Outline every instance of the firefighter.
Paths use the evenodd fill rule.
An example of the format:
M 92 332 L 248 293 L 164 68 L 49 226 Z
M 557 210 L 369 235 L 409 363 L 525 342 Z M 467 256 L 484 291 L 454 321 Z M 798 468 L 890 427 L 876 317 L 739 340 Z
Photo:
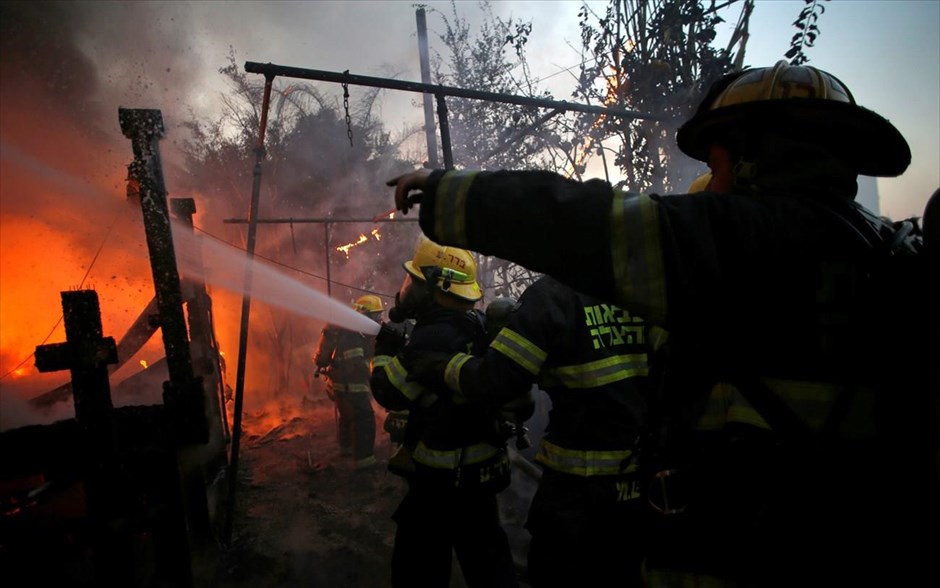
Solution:
M 674 433 L 660 435 L 667 445 L 693 447 L 655 477 L 648 498 L 661 511 L 649 561 L 655 569 L 687 571 L 739 586 L 923 585 L 938 573 L 934 565 L 937 545 L 936 393 L 923 375 L 938 353 L 928 327 L 936 308 L 925 278 L 911 274 L 882 291 L 905 303 L 882 306 L 886 301 L 867 295 L 873 285 L 870 270 L 886 259 L 917 259 L 920 246 L 916 223 L 889 223 L 855 202 L 857 175 L 898 176 L 908 167 L 911 155 L 907 142 L 890 121 L 858 105 L 845 84 L 824 70 L 781 63 L 727 74 L 712 85 L 692 117 L 677 131 L 681 151 L 708 164 L 713 176 L 707 193 L 663 196 L 622 192 L 599 180 L 577 182 L 547 171 L 416 171 L 394 179 L 396 206 L 404 212 L 419 202 L 421 230 L 437 241 L 513 261 L 618 304 L 670 331 L 669 355 L 654 360 L 663 408 Z M 729 403 L 713 438 L 688 433 L 716 386 L 743 398 Z M 669 486 L 675 472 L 686 472 L 682 500 Z M 662 573 L 650 585 L 669 585 L 669 573 Z
M 338 411 L 337 436 L 341 456 L 352 456 L 354 468 L 364 470 L 377 464 L 374 452 L 376 429 L 370 386 L 370 364 L 374 347 L 374 337 L 327 324 L 322 331 L 314 357 L 317 373 L 327 376 L 327 393 Z M 366 294 L 356 299 L 351 308 L 377 322 L 381 319 L 383 304 L 378 295 Z
M 455 403 L 501 404 L 528 395 L 534 382 L 550 396 L 552 406 L 546 431 L 535 459 L 542 467 L 542 475 L 531 505 L 526 526 L 532 536 L 528 554 L 528 579 L 532 586 L 641 586 L 644 504 L 640 500 L 636 450 L 645 424 L 649 355 L 666 334 L 660 329 L 648 330 L 643 319 L 615 305 L 577 292 L 545 275 L 525 290 L 503 329 L 496 336 L 484 356 L 407 353 L 404 359 L 412 377 L 426 383 L 443 381 L 451 391 Z
M 469 587 L 513 587 L 518 585 L 507 536 L 500 524 L 496 495 L 510 484 L 510 468 L 499 406 L 488 405 L 459 406 L 450 401 L 445 389 L 410 382 L 399 357 L 405 350 L 480 353 L 486 344 L 484 314 L 473 306 L 483 296 L 476 280 L 476 262 L 467 250 L 442 246 L 424 238 L 417 246 L 412 259 L 404 263 L 405 278 L 396 300 L 395 317 L 415 319 L 414 327 L 403 348 L 401 334 L 385 325 L 377 336 L 371 382 L 374 399 L 388 411 L 408 411 L 403 444 L 389 462 L 389 470 L 404 477 L 409 488 L 393 516 L 397 526 L 392 561 L 392 585 L 398 587 L 447 587 L 450 583 L 453 553 Z

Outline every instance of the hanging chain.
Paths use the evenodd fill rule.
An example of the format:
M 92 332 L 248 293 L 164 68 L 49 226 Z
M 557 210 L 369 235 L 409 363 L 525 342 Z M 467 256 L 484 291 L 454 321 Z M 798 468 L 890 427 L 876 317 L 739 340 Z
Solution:
M 343 98 L 343 102 L 345 113 L 345 120 L 347 128 L 347 134 L 351 148 L 353 145 L 353 137 L 349 107 L 349 98 L 348 83 L 343 81 L 342 86 L 344 93 Z M 345 70 L 344 74 L 348 76 L 349 70 Z

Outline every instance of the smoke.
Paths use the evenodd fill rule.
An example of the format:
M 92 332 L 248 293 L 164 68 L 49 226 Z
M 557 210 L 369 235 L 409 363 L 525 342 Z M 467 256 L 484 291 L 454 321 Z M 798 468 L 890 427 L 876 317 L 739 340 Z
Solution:
M 182 193 L 197 200 L 196 224 L 243 247 L 243 227 L 227 225 L 223 234 L 221 218 L 244 215 L 251 170 L 214 193 L 209 186 L 187 183 L 179 142 L 188 136 L 180 123 L 195 115 L 215 120 L 224 81 L 217 68 L 226 65 L 227 49 L 218 30 L 226 29 L 232 40 L 270 49 L 279 24 L 296 18 L 295 5 L 242 5 L 174 2 L 0 2 L 0 177 L 0 274 L 0 429 L 29 423 L 23 401 L 67 382 L 69 373 L 37 374 L 30 356 L 37 345 L 65 341 L 59 292 L 72 289 L 93 289 L 99 293 L 104 334 L 120 339 L 154 293 L 139 207 L 128 205 L 125 193 L 126 168 L 132 159 L 131 142 L 120 133 L 118 107 L 161 109 L 168 133 L 163 145 L 163 168 L 172 198 Z M 335 224 L 326 243 L 323 225 L 260 225 L 257 250 L 304 272 L 296 277 L 258 261 L 251 262 L 253 299 L 247 385 L 258 392 L 245 399 L 260 402 L 272 394 L 294 391 L 310 358 L 299 352 L 315 341 L 323 322 L 341 322 L 367 330 L 347 305 L 365 290 L 381 294 L 389 305 L 404 273 L 400 264 L 411 256 L 417 229 L 414 224 Z M 277 190 L 263 189 L 261 216 L 372 217 L 390 206 L 389 191 L 381 183 L 356 181 L 367 174 L 384 180 L 402 170 L 350 167 L 329 186 L 310 181 L 311 170 L 329 152 L 349 153 L 344 128 L 328 144 L 304 146 L 295 157 L 293 169 L 265 170 L 265 179 L 277 175 Z M 238 251 L 208 240 L 200 245 L 213 298 L 218 340 L 230 363 L 234 361 L 246 261 Z M 138 367 L 137 358 L 152 363 L 163 355 L 160 337 L 155 337 L 113 377 L 116 382 Z M 348 259 L 334 248 L 349 242 L 379 226 L 383 237 L 351 250 Z M 278 194 L 299 193 L 311 203 L 306 210 L 286 209 Z M 249 25 L 243 15 L 263 10 L 265 19 Z M 292 365 L 281 366 L 272 358 L 292 355 Z M 331 276 L 330 302 L 326 297 L 326 275 Z M 276 53 L 251 58 L 278 61 Z M 413 13 L 405 11 L 405 21 L 413 26 Z M 194 274 L 182 256 L 183 272 Z M 324 5 L 317 10 L 339 10 L 339 6 Z M 353 89 L 353 101 L 363 93 Z

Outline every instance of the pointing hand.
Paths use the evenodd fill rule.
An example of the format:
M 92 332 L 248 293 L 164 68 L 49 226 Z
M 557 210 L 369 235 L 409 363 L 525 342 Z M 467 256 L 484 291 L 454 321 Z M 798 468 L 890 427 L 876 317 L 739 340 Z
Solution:
M 397 177 L 387 181 L 386 185 L 395 187 L 395 208 L 405 214 L 416 204 L 419 204 L 423 195 L 421 192 L 411 195 L 410 192 L 417 190 L 421 190 L 425 188 L 427 179 L 432 170 L 422 168 Z

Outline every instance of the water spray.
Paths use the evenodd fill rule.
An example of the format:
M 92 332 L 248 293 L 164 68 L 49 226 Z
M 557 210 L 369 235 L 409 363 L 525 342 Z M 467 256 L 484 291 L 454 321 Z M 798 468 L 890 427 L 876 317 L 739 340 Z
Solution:
M 277 306 L 300 316 L 318 319 L 354 331 L 376 336 L 380 327 L 376 322 L 318 290 L 290 276 L 263 260 L 248 256 L 246 252 L 229 244 L 200 236 L 174 222 L 173 231 L 180 271 L 188 277 L 198 278 L 209 284 Z M 249 282 L 244 278 L 249 271 L 254 278 Z

